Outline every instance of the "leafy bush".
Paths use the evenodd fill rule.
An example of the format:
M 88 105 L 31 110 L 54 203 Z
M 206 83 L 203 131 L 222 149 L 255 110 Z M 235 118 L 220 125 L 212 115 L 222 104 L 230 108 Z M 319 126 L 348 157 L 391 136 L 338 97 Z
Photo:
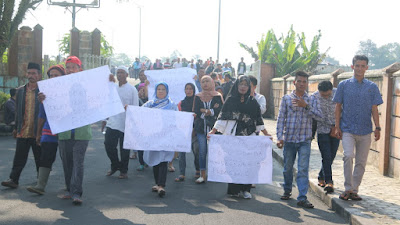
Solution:
M 6 101 L 10 98 L 10 94 L 7 94 L 1 91 L 0 92 L 0 105 L 1 109 L 2 107 Z

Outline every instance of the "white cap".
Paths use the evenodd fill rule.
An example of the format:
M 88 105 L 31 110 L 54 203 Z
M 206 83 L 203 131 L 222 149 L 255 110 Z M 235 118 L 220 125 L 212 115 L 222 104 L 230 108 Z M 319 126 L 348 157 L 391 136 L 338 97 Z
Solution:
M 127 67 L 125 66 L 120 66 L 117 68 L 117 72 L 119 70 L 124 70 L 128 75 L 129 73 L 129 71 Z

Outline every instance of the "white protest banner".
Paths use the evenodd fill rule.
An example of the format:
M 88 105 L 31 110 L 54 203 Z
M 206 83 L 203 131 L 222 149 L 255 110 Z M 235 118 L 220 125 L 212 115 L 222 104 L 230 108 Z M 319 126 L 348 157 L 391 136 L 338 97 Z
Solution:
M 146 70 L 145 73 L 147 79 L 150 83 L 148 87 L 148 91 L 149 99 L 153 99 L 155 89 L 155 85 L 160 82 L 166 82 L 169 88 L 169 96 L 175 104 L 177 104 L 186 97 L 184 89 L 187 83 L 191 83 L 195 85 L 196 93 L 199 93 L 193 78 L 197 75 L 196 70 L 189 68 L 184 67 L 184 68 L 173 69 L 157 70 Z
M 166 151 L 189 152 L 191 151 L 191 141 L 193 126 L 193 122 L 194 118 L 192 113 L 168 110 L 156 109 L 144 107 L 132 106 L 128 106 L 126 114 L 124 141 L 123 145 L 124 149 Z
M 272 171 L 273 167 L 272 152 L 272 142 L 267 136 L 241 136 L 219 135 L 211 135 L 209 143 L 208 154 L 208 181 L 243 184 L 272 184 Z
M 97 68 L 59 77 L 45 80 L 38 82 L 40 92 L 43 92 L 46 97 L 43 103 L 52 133 L 55 134 L 73 129 L 87 125 L 117 114 L 124 112 L 123 105 L 117 92 L 115 84 L 109 81 L 110 70 L 107 65 Z

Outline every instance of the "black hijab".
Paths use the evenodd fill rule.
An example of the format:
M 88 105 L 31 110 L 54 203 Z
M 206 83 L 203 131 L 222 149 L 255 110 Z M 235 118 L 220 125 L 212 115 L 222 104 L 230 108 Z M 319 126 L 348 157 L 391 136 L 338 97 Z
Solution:
M 188 85 L 190 85 L 192 87 L 193 91 L 193 95 L 188 97 L 187 95 L 183 101 L 182 99 L 181 106 L 182 111 L 188 112 L 192 112 L 193 105 L 195 93 L 196 91 L 194 84 L 190 83 L 187 83 L 185 86 L 185 90 Z
M 219 115 L 218 120 L 236 120 L 238 124 L 237 125 L 236 135 L 243 135 L 247 136 L 255 132 L 257 125 L 263 125 L 260 107 L 256 100 L 251 96 L 251 88 L 249 76 L 241 75 L 235 82 L 230 91 Z M 249 87 L 248 91 L 244 95 L 244 102 L 241 102 L 242 95 L 238 92 L 239 84 L 244 81 L 245 81 Z

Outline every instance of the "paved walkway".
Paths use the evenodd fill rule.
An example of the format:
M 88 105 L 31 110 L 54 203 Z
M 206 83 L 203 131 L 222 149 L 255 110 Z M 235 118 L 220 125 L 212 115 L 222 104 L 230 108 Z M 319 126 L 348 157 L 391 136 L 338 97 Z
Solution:
M 310 160 L 310 169 L 309 173 L 310 181 L 310 188 L 331 208 L 346 218 L 353 224 L 400 224 L 400 196 L 397 191 L 400 191 L 400 180 L 383 176 L 379 174 L 373 166 L 367 165 L 363 180 L 360 188 L 359 193 L 363 200 L 358 202 L 352 201 L 343 201 L 338 198 L 340 193 L 344 191 L 343 162 L 342 160 L 343 156 L 342 152 L 338 152 L 332 167 L 333 173 L 333 179 L 335 183 L 335 193 L 326 195 L 322 188 L 318 187 L 318 173 L 321 167 L 321 157 L 316 140 L 312 141 L 312 148 Z M 269 133 L 273 134 L 274 139 L 276 142 L 276 120 L 264 120 L 267 129 Z M 275 146 L 273 150 L 274 157 L 283 164 L 283 151 Z M 297 169 L 297 162 L 295 166 Z

